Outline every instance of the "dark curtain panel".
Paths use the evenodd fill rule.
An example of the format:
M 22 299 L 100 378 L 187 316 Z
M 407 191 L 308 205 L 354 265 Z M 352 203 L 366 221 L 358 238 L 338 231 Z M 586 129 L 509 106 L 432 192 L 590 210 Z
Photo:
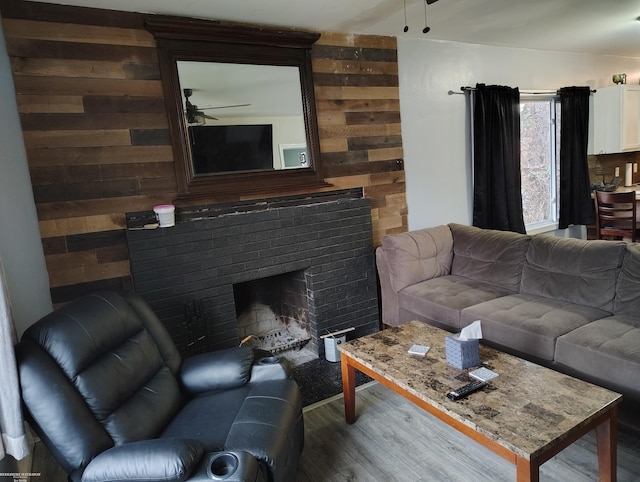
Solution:
M 594 220 L 594 210 L 591 195 L 587 156 L 590 87 L 567 87 L 560 89 L 561 109 L 560 156 L 559 218 L 559 228 L 564 229 L 573 224 L 580 225 L 591 224 Z
M 473 225 L 478 227 L 525 233 L 522 204 L 520 160 L 520 107 L 519 90 L 515 88 L 477 84 L 474 96 L 473 128 L 474 132 L 474 190 Z

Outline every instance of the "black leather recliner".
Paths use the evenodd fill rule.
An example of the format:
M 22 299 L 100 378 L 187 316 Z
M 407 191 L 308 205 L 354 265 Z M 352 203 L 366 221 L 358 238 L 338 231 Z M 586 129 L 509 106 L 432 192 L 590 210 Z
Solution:
M 157 481 L 290 481 L 295 480 L 304 437 L 301 395 L 286 362 L 272 357 L 258 357 L 251 348 L 241 347 L 201 354 L 182 360 L 167 331 L 148 305 L 136 294 L 121 295 L 109 292 L 92 294 L 78 299 L 53 312 L 28 328 L 16 349 L 23 400 L 28 421 L 73 481 L 93 482 L 122 480 Z

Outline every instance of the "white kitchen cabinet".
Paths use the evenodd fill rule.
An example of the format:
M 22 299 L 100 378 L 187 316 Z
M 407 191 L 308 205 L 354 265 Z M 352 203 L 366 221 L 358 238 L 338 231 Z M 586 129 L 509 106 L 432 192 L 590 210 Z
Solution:
M 598 89 L 594 96 L 593 111 L 594 127 L 593 154 L 615 153 L 640 150 L 640 85 L 634 85 L 624 84 Z

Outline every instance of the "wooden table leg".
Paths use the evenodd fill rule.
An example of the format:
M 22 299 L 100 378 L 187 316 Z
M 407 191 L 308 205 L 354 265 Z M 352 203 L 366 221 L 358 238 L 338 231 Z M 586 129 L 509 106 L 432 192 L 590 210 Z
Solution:
M 355 368 L 349 364 L 349 358 L 343 353 L 341 353 L 341 366 L 343 387 L 345 418 L 347 423 L 351 424 L 355 422 Z
M 617 479 L 617 407 L 613 407 L 610 413 L 611 417 L 596 427 L 597 445 L 599 472 L 599 480 L 602 482 L 615 482 Z
M 519 482 L 539 482 L 539 465 L 535 463 L 530 460 L 523 457 L 516 457 L 516 480 Z

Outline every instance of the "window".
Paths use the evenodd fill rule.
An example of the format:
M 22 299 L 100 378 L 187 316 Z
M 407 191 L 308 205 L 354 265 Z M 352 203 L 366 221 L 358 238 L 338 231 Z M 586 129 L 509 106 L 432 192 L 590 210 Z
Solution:
M 522 97 L 520 105 L 521 123 L 521 184 L 524 220 L 527 232 L 555 229 L 558 219 L 559 160 L 560 140 L 560 104 L 556 96 L 538 96 L 534 99 Z

